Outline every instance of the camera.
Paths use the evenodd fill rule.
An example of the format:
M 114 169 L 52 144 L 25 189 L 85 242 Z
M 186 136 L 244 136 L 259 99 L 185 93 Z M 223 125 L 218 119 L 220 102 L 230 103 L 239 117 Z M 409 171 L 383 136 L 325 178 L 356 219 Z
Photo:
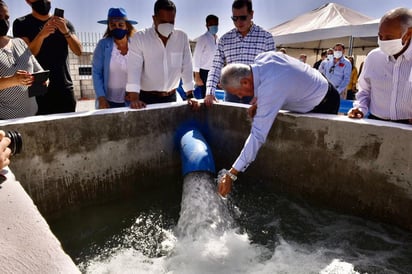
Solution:
M 6 137 L 8 137 L 11 141 L 8 147 L 11 149 L 11 154 L 13 155 L 18 154 L 21 152 L 23 143 L 21 134 L 17 131 L 11 130 L 7 131 L 6 132 Z

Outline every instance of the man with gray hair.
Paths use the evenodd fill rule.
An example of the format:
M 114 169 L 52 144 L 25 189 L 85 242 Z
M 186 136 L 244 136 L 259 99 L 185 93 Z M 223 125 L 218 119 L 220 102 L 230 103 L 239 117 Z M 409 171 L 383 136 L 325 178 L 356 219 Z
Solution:
M 337 114 L 340 102 L 339 95 L 334 86 L 327 81 L 319 71 L 301 62 L 297 59 L 279 52 L 265 52 L 257 56 L 254 63 L 250 65 L 240 64 L 230 64 L 223 68 L 220 81 L 222 87 L 227 92 L 240 98 L 247 96 L 254 97 L 254 103 L 249 109 L 249 115 L 253 117 L 253 121 L 251 131 L 239 156 L 231 168 L 219 183 L 218 190 L 221 195 L 225 196 L 230 192 L 232 183 L 236 178 L 238 172 L 244 172 L 248 166 L 256 157 L 258 151 L 265 141 L 279 110 L 289 110 L 294 112 L 305 113 L 309 112 L 318 113 Z
M 354 107 L 348 113 L 349 118 L 362 118 L 369 112 L 368 118 L 408 124 L 412 124 L 412 48 L 411 44 L 412 30 L 412 10 L 405 8 L 397 8 L 388 12 L 382 17 L 379 25 L 378 40 L 379 48 L 372 50 L 365 59 L 363 69 L 358 81 L 359 85 L 359 90 L 356 94 L 356 100 L 353 105 Z

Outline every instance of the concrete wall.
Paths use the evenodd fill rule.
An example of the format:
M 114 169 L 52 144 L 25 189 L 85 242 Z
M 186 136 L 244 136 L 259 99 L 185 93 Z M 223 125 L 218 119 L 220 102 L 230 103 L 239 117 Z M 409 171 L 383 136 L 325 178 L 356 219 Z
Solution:
M 21 183 L 15 181 L 12 172 L 8 173 L 10 177 L 0 188 L 0 207 L 3 213 L 0 225 L 1 237 L 0 264 L 13 272 L 30 268 L 69 273 L 77 271 L 37 210 L 48 219 L 76 208 L 126 196 L 136 190 L 143 194 L 146 188 L 164 188 L 164 184 L 179 184 L 181 171 L 180 156 L 174 139 L 177 131 L 183 123 L 196 122 L 212 149 L 217 169 L 229 168 L 239 153 L 250 130 L 250 121 L 246 114 L 246 106 L 227 103 L 219 104 L 193 113 L 185 103 L 151 105 L 145 110 L 116 109 L 32 117 L 14 120 L 0 121 L 0 128 L 18 130 L 23 136 L 23 152 L 13 157 L 11 167 L 16 177 Z M 310 114 L 304 115 L 281 112 L 256 160 L 238 181 L 268 184 L 274 191 L 283 192 L 332 209 L 390 223 L 412 231 L 412 156 L 412 126 L 367 120 L 353 121 L 344 116 L 335 116 Z
M 230 167 L 240 151 L 250 129 L 250 121 L 246 114 L 246 106 L 224 103 L 193 113 L 185 103 L 175 103 L 148 107 L 144 110 L 132 110 L 125 108 L 109 110 L 101 110 L 63 115 L 40 116 L 0 122 L 1 129 L 12 129 L 20 131 L 24 139 L 23 152 L 12 159 L 11 169 L 46 219 L 73 208 L 120 197 L 138 189 L 161 187 L 163 181 L 180 176 L 180 156 L 174 142 L 175 133 L 181 124 L 193 120 L 197 122 L 212 149 L 217 169 Z M 330 208 L 368 218 L 395 224 L 406 229 L 412 230 L 412 156 L 412 126 L 368 120 L 354 121 L 344 116 L 315 115 L 303 115 L 281 112 L 256 160 L 245 173 L 240 176 L 240 181 L 265 182 L 276 191 L 284 192 Z

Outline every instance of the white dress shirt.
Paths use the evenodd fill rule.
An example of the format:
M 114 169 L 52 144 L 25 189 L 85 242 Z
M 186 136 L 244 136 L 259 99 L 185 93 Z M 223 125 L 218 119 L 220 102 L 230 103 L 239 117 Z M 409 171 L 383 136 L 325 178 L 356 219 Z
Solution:
M 184 91 L 193 90 L 194 85 L 193 76 L 192 59 L 188 37 L 183 31 L 175 29 L 169 38 L 165 47 L 154 27 L 137 32 L 130 40 L 128 56 L 128 78 L 126 87 L 126 91 L 139 93 L 140 90 L 151 91 L 169 91 L 178 87 L 180 79 L 182 79 Z
M 407 50 L 396 59 L 392 56 L 388 56 L 378 48 L 370 52 L 366 58 L 364 63 L 363 70 L 359 78 L 359 90 L 356 94 L 356 100 L 353 107 L 359 108 L 365 115 L 369 112 L 374 115 L 382 119 L 391 120 L 412 119 L 412 45 L 410 44 Z
M 198 73 L 200 69 L 206 70 L 210 70 L 212 67 L 214 55 L 217 48 L 217 43 L 218 41 L 216 37 L 207 31 L 207 32 L 200 36 L 197 40 L 193 55 L 193 71 Z
M 254 64 L 251 65 L 254 83 L 254 95 L 257 99 L 257 112 L 253 119 L 251 131 L 239 156 L 233 165 L 236 170 L 243 172 L 256 157 L 258 151 L 265 141 L 279 110 L 282 109 L 302 113 L 310 112 L 321 102 L 327 93 L 329 85 L 328 82 L 320 72 L 307 64 L 301 62 L 297 59 L 282 53 L 272 51 L 263 53 L 257 56 Z

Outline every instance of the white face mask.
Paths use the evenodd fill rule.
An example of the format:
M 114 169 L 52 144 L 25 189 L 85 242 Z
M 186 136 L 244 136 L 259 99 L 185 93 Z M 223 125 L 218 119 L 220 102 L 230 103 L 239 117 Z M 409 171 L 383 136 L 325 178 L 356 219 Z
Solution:
M 342 51 L 334 51 L 334 58 L 338 59 L 342 57 L 343 54 Z
M 327 54 L 327 59 L 329 60 L 333 60 L 334 56 L 333 54 L 329 54 L 328 56 Z
M 172 33 L 174 29 L 174 25 L 169 23 L 162 23 L 157 26 L 157 30 L 162 36 L 167 37 Z
M 394 55 L 398 53 L 403 50 L 404 45 L 402 45 L 402 38 L 390 40 L 385 40 L 383 41 L 378 38 L 378 43 L 379 47 L 386 55 L 390 56 Z

